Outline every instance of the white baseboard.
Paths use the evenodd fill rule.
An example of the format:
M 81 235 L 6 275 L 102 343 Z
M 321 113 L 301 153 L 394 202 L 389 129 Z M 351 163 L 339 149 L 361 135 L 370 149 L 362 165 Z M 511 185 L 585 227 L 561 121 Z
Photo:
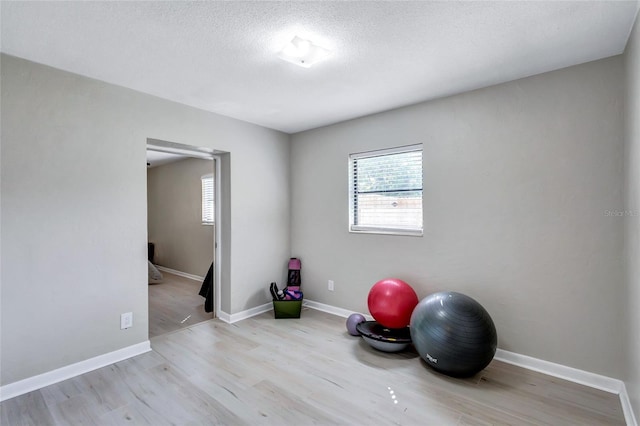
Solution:
M 638 426 L 637 420 L 634 413 L 626 388 L 623 382 L 622 388 L 620 394 L 620 398 L 625 419 L 627 426 Z
M 626 423 L 629 426 L 638 426 L 635 417 L 626 389 L 624 382 L 620 380 L 551 362 L 515 353 L 500 349 L 497 349 L 494 359 L 507 363 L 569 381 L 600 390 L 619 395 Z
M 272 303 L 267 303 L 250 309 L 233 314 L 229 314 L 222 311 L 218 312 L 217 318 L 227 323 L 231 324 L 263 313 L 273 309 Z
M 500 349 L 497 349 L 494 359 L 559 378 L 615 394 L 620 394 L 624 382 L 620 380 L 574 368 L 524 355 L 519 354 Z
M 335 315 L 342 317 L 347 318 L 355 312 L 353 311 L 333 306 L 310 300 L 305 299 L 303 302 L 303 306 Z M 374 319 L 370 315 L 362 313 L 363 316 L 369 321 Z
M 166 272 L 183 277 L 201 282 L 204 281 L 204 277 L 187 273 L 169 268 L 163 266 L 155 265 L 158 270 Z
M 147 341 L 101 355 L 73 364 L 6 385 L 0 387 L 0 401 L 4 401 L 12 398 L 74 377 L 118 362 L 147 352 L 151 350 L 150 341 Z
M 232 323 L 255 316 L 273 309 L 272 303 L 267 303 L 238 313 L 229 315 L 228 313 L 222 312 L 219 313 L 218 318 L 223 321 L 228 323 Z M 349 310 L 305 299 L 303 302 L 303 307 L 306 307 L 346 318 L 354 312 Z M 368 321 L 374 319 L 369 315 L 363 314 Z
M 223 311 L 219 310 L 216 313 L 216 317 L 222 321 L 226 323 L 231 323 L 231 315 Z
M 218 312 L 217 318 L 227 323 L 232 323 L 258 315 L 273 309 L 272 302 L 233 314 L 229 314 L 222 311 Z M 354 312 L 352 311 L 321 303 L 305 299 L 303 302 L 303 306 L 346 318 Z M 374 319 L 369 315 L 363 314 L 368 321 Z
M 229 314 L 225 312 L 219 312 L 217 317 L 221 320 L 227 323 L 234 323 L 269 311 L 273 309 L 273 304 L 271 302 L 233 314 Z M 354 312 L 340 308 L 308 300 L 303 300 L 303 306 L 332 314 L 338 316 L 347 317 Z M 372 319 L 369 315 L 368 319 Z

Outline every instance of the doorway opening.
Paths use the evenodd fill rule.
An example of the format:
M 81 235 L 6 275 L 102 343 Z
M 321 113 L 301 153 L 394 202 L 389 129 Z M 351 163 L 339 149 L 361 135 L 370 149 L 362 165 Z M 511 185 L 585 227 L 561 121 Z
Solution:
M 178 330 L 214 318 L 219 310 L 220 280 L 219 268 L 221 252 L 218 248 L 220 237 L 220 219 L 219 191 L 222 162 L 214 150 L 148 138 L 147 143 L 147 227 L 149 251 L 149 338 Z

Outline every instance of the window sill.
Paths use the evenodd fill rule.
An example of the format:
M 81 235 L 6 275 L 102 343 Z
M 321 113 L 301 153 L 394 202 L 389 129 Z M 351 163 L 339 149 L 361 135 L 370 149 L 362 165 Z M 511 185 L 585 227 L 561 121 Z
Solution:
M 402 236 L 423 237 L 423 230 L 399 229 L 382 228 L 366 227 L 357 227 L 351 226 L 348 232 L 355 234 L 368 234 L 391 235 Z

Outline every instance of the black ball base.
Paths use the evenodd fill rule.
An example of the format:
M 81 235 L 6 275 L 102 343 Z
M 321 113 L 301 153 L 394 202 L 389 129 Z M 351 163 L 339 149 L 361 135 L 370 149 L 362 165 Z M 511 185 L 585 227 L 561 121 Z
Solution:
M 411 343 L 411 337 L 409 327 L 394 329 L 386 328 L 375 321 L 367 321 L 357 324 L 356 329 L 362 336 L 365 341 L 371 346 L 376 349 L 385 352 L 398 352 L 407 348 Z

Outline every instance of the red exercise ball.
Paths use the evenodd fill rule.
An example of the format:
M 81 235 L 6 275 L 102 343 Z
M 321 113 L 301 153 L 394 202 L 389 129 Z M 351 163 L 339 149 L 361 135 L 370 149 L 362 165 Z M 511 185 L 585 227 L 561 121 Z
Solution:
M 409 325 L 412 313 L 414 309 L 419 302 L 417 295 L 411 286 L 402 280 L 393 278 L 388 278 L 379 281 L 372 286 L 368 296 L 368 307 L 371 314 L 378 323 L 388 328 L 402 328 Z

